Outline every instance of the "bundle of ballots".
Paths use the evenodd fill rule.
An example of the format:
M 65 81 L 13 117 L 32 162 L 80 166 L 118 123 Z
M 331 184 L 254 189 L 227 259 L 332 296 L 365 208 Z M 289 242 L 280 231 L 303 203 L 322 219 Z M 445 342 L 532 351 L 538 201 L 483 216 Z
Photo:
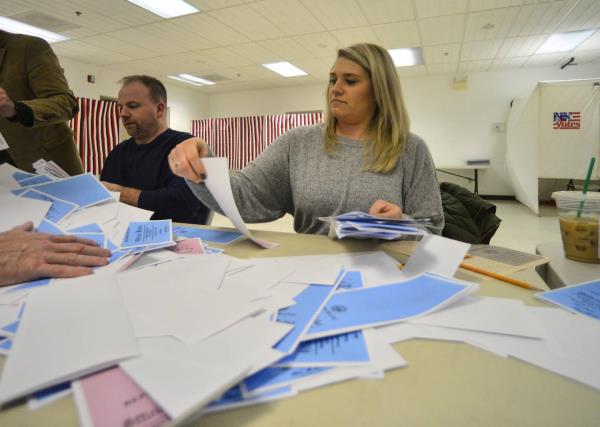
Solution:
M 427 234 L 425 226 L 430 220 L 405 218 L 399 219 L 393 219 L 380 217 L 362 212 L 354 211 L 333 217 L 321 217 L 320 220 L 330 223 L 329 236 L 333 238 L 343 239 L 344 238 L 356 238 L 367 239 L 371 238 L 387 240 L 410 239 L 418 240 L 422 235 Z
M 43 175 L 56 178 L 66 178 L 70 176 L 58 165 L 53 161 L 48 161 L 41 159 L 32 164 L 37 174 Z

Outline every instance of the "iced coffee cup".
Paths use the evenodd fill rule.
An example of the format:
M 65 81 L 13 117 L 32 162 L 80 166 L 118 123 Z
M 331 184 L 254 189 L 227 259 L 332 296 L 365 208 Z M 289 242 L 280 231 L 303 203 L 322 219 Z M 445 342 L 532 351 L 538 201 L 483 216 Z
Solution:
M 552 198 L 556 200 L 557 207 L 562 240 L 565 256 L 569 259 L 582 262 L 595 263 L 600 263 L 600 255 L 598 246 L 600 221 L 600 193 L 594 192 L 588 192 L 585 197 L 583 207 L 581 204 L 581 192 L 575 191 L 561 191 L 552 193 Z

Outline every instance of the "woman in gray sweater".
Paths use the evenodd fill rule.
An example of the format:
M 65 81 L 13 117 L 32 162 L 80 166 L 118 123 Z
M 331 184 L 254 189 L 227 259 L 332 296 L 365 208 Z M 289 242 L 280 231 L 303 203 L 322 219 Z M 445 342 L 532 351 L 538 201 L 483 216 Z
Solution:
M 294 229 L 301 233 L 327 233 L 328 224 L 317 220 L 322 216 L 333 216 L 351 211 L 361 211 L 384 217 L 399 218 L 406 216 L 431 219 L 430 231 L 440 235 L 443 225 L 443 214 L 439 189 L 431 156 L 423 140 L 409 131 L 409 119 L 405 108 L 398 77 L 390 55 L 385 49 L 373 44 L 357 44 L 338 51 L 337 58 L 331 70 L 327 93 L 326 122 L 322 124 L 292 129 L 272 143 L 262 154 L 242 170 L 230 172 L 231 186 L 238 210 L 246 223 L 265 222 L 277 219 L 288 213 L 294 216 Z M 200 158 L 210 155 L 207 143 L 195 138 L 183 142 L 173 149 L 169 157 L 170 166 L 174 173 L 185 178 L 194 194 L 209 208 L 221 211 L 203 182 L 207 175 Z

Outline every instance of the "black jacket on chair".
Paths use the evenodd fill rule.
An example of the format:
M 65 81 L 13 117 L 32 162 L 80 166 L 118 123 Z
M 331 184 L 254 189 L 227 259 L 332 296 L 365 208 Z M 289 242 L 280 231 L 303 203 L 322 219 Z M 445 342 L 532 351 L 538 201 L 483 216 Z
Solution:
M 469 243 L 478 244 L 489 244 L 490 240 L 500 225 L 501 219 L 496 216 L 496 206 L 479 197 L 479 196 L 460 186 L 452 183 L 445 182 L 440 184 L 440 188 L 445 221 L 445 225 L 442 234 L 442 236 Z

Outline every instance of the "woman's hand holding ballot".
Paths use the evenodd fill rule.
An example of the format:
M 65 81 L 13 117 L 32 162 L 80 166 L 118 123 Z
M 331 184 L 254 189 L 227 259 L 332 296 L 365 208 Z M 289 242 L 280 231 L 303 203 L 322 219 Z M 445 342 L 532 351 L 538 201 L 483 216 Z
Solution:
M 177 145 L 169 155 L 169 164 L 172 171 L 175 175 L 185 178 L 196 183 L 199 183 L 206 179 L 206 171 L 200 158 L 209 156 L 209 149 L 207 143 L 201 139 L 197 138 L 190 138 Z

